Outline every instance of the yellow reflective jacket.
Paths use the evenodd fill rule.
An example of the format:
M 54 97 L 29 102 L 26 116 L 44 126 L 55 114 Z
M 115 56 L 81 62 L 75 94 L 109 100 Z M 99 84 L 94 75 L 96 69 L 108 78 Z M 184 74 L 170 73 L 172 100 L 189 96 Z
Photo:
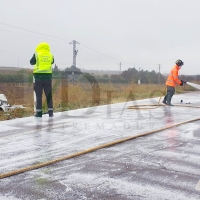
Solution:
M 49 74 L 52 73 L 52 68 L 53 56 L 50 52 L 50 47 L 47 43 L 43 42 L 39 44 L 36 48 L 35 59 L 36 57 L 36 64 L 34 66 L 33 73 L 45 73 Z

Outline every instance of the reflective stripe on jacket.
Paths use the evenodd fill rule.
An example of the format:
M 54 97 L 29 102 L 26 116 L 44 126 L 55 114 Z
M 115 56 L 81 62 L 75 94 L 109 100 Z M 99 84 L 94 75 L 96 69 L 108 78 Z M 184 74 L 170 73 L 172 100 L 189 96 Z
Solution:
M 168 76 L 166 83 L 166 85 L 170 86 L 175 87 L 176 83 L 180 85 L 181 83 L 181 82 L 178 77 L 178 73 L 179 69 L 180 69 L 178 65 L 175 65 L 172 69 L 169 75 Z
M 48 44 L 44 42 L 40 43 L 36 48 L 35 59 L 36 57 L 36 64 L 34 66 L 33 73 L 48 73 L 48 74 L 52 73 L 52 66 L 53 56 L 50 52 L 50 48 Z

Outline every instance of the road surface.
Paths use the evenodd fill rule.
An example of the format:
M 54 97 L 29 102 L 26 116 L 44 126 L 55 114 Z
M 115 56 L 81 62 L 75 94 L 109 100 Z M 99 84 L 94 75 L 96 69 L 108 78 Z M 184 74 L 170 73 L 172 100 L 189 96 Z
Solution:
M 174 95 L 172 103 L 179 104 L 183 99 L 183 107 L 179 106 L 170 107 L 168 106 L 162 106 L 152 109 L 127 109 L 128 105 L 155 104 L 158 102 L 158 98 L 135 101 L 81 109 L 60 113 L 56 113 L 52 120 L 45 114 L 41 120 L 31 117 L 0 122 L 0 174 L 5 174 L 23 168 L 55 160 L 82 151 L 128 137 L 136 136 L 145 133 L 153 132 L 153 133 L 81 155 L 43 167 L 15 175 L 0 179 L 0 200 L 108 200 L 189 200 L 200 200 L 200 119 L 200 92 L 191 92 L 186 94 Z M 175 126 L 174 125 L 182 123 L 184 124 Z

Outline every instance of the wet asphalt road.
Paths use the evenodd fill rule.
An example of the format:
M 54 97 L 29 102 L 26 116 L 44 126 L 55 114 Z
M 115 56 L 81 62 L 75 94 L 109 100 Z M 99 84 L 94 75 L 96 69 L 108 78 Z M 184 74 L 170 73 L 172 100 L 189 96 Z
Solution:
M 182 125 L 160 131 L 119 144 L 89 153 L 44 167 L 6 178 L 0 180 L 0 199 L 5 200 L 27 200 L 31 199 L 50 200 L 62 199 L 77 200 L 125 200 L 129 199 L 134 200 L 161 200 L 179 200 L 200 200 L 200 119 L 191 123 L 186 123 Z M 126 137 L 156 130 L 193 119 L 200 118 L 200 108 L 179 107 L 177 106 L 172 107 L 162 106 L 156 109 L 134 110 L 127 109 L 128 105 L 157 103 L 157 99 L 147 99 L 141 101 L 116 104 L 87 109 L 81 109 L 73 111 L 61 113 L 56 113 L 54 118 L 50 120 L 47 116 L 43 116 L 42 120 L 37 120 L 33 117 L 0 122 L 0 174 L 47 161 L 52 160 Z M 172 102 L 176 104 L 183 100 L 183 106 L 200 106 L 200 92 L 193 92 L 182 95 L 175 95 Z

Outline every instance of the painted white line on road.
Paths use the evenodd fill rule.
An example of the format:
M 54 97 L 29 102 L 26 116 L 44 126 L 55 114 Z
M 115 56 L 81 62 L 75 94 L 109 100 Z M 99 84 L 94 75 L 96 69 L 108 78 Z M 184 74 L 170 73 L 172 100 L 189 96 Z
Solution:
M 200 180 L 199 180 L 195 188 L 195 190 L 196 190 L 200 191 Z

